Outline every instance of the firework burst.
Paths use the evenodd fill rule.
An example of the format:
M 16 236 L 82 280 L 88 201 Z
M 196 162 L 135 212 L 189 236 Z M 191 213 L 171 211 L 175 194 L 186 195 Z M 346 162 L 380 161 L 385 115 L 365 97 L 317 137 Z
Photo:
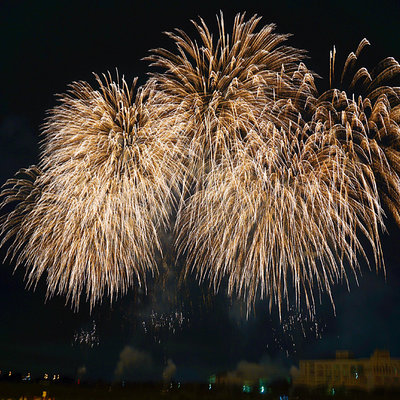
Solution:
M 312 75 L 300 61 L 304 58 L 304 51 L 283 45 L 288 36 L 274 33 L 275 24 L 267 25 L 257 30 L 261 18 L 254 16 L 245 22 L 243 14 L 238 14 L 235 19 L 231 36 L 226 33 L 222 12 L 217 20 L 219 33 L 216 41 L 204 21 L 193 23 L 200 36 L 200 45 L 181 30 L 168 34 L 177 47 L 177 54 L 163 49 L 155 49 L 147 59 L 151 61 L 152 65 L 162 69 L 164 73 L 153 73 L 152 78 L 158 88 L 176 113 L 177 121 L 181 121 L 180 138 L 185 141 L 188 164 L 188 170 L 192 172 L 197 182 L 202 182 L 203 175 L 213 171 L 215 165 L 225 159 L 229 159 L 237 152 L 241 152 L 249 139 L 249 133 L 258 122 L 261 116 L 279 127 L 287 128 L 291 124 L 295 123 L 296 108 L 306 102 L 307 94 L 313 91 Z M 281 112 L 286 105 L 286 114 Z M 289 119 L 287 114 L 294 117 Z
M 180 215 L 180 232 L 178 238 L 180 251 L 188 253 L 187 267 L 195 269 L 200 280 L 208 278 L 216 291 L 225 276 L 228 281 L 228 294 L 236 292 L 245 298 L 250 306 L 260 296 L 270 298 L 270 308 L 274 300 L 280 309 L 284 299 L 288 299 L 289 287 L 294 287 L 298 306 L 303 295 L 309 309 L 314 307 L 313 287 L 326 292 L 331 296 L 331 284 L 346 278 L 346 264 L 355 274 L 359 267 L 357 254 L 365 255 L 363 247 L 356 234 L 364 234 L 373 248 L 377 265 L 381 264 L 382 256 L 378 228 L 383 225 L 380 203 L 372 171 L 363 164 L 351 159 L 334 135 L 323 130 L 314 132 L 300 141 L 298 132 L 292 135 L 267 124 L 264 138 L 259 139 L 259 147 L 255 152 L 254 145 L 227 165 L 221 164 L 208 177 L 203 189 L 188 199 Z
M 400 226 L 400 177 L 400 88 L 390 84 L 400 77 L 400 65 L 396 60 L 390 57 L 383 60 L 370 72 L 364 67 L 355 68 L 359 62 L 360 53 L 370 43 L 364 38 L 355 52 L 349 54 L 339 80 L 335 78 L 335 49 L 331 52 L 330 69 L 330 78 L 331 88 L 310 101 L 313 105 L 310 120 L 311 129 L 321 125 L 325 131 L 334 133 L 349 156 L 368 166 L 372 169 L 379 191 L 380 196 L 384 203 Z
M 170 122 L 151 87 L 140 88 L 135 96 L 134 85 L 131 89 L 122 78 L 121 83 L 112 82 L 111 77 L 105 77 L 104 82 L 96 76 L 100 88 L 96 91 L 86 82 L 73 83 L 68 93 L 61 96 L 59 105 L 51 111 L 44 128 L 44 148 L 40 164 L 41 172 L 32 182 L 25 180 L 9 180 L 7 189 L 3 191 L 4 202 L 18 201 L 17 209 L 7 217 L 3 227 L 4 241 L 16 233 L 10 248 L 13 255 L 18 255 L 17 264 L 30 265 L 27 282 L 34 283 L 46 272 L 48 294 L 65 294 L 77 306 L 83 289 L 91 306 L 107 292 L 111 299 L 134 284 L 144 285 L 146 272 L 157 270 L 154 254 L 160 247 L 157 231 L 166 224 L 173 199 L 172 191 L 177 188 L 181 171 L 176 141 L 172 130 L 166 126 Z
M 201 184 L 180 209 L 177 222 L 179 252 L 187 254 L 187 270 L 194 269 L 200 281 L 208 278 L 216 291 L 224 277 L 228 279 L 228 294 L 239 293 L 251 306 L 258 296 L 267 297 L 280 308 L 284 299 L 288 299 L 289 288 L 293 286 L 298 306 L 302 296 L 310 309 L 315 307 L 313 288 L 327 292 L 332 300 L 331 285 L 340 280 L 347 280 L 347 271 L 358 272 L 360 254 L 367 259 L 365 249 L 357 235 L 364 235 L 372 247 L 377 267 L 383 263 L 378 229 L 383 226 L 382 213 L 373 165 L 354 155 L 351 128 L 344 122 L 346 136 L 340 136 L 337 124 L 328 125 L 319 115 L 330 116 L 329 109 L 317 93 L 312 75 L 301 62 L 303 52 L 283 46 L 276 47 L 287 37 L 272 33 L 272 25 L 255 34 L 254 29 L 259 20 L 255 16 L 247 22 L 238 14 L 231 37 L 225 34 L 222 16 L 219 22 L 220 31 L 217 46 L 213 45 L 212 37 L 204 23 L 197 25 L 204 45 L 201 49 L 184 35 L 172 36 L 177 42 L 179 55 L 158 51 L 157 65 L 165 67 L 168 72 L 158 79 L 165 94 L 183 110 L 182 117 L 187 119 L 186 127 L 196 126 L 184 133 L 191 143 L 203 143 L 200 147 L 207 150 L 199 158 L 211 160 L 211 168 L 200 171 Z M 374 150 L 374 142 L 368 141 L 362 145 L 364 158 Z M 210 123 L 211 96 L 221 99 L 211 113 L 214 123 Z M 225 91 L 213 87 L 223 81 Z M 204 106 L 197 112 L 192 104 L 200 104 Z M 223 147 L 218 147 L 216 138 L 222 138 Z M 236 97 L 231 87 L 242 90 Z M 185 51 L 191 55 L 193 62 L 184 57 Z M 247 108 L 240 108 L 243 100 Z
M 391 58 L 385 59 L 371 72 L 361 67 L 351 76 L 365 41 L 348 57 L 338 85 L 335 78 L 334 52 L 331 58 L 330 90 L 319 94 L 314 81 L 315 76 L 303 63 L 305 51 L 284 45 L 288 36 L 275 33 L 273 24 L 259 28 L 260 18 L 255 15 L 246 21 L 243 13 L 236 16 L 231 34 L 227 34 L 222 14 L 217 18 L 218 34 L 215 39 L 202 19 L 194 25 L 201 39 L 195 42 L 181 29 L 168 34 L 178 48 L 175 53 L 162 49 L 153 50 L 147 59 L 163 72 L 152 74 L 147 84 L 136 91 L 123 81 L 113 82 L 110 77 L 98 78 L 98 91 L 85 82 L 72 83 L 69 93 L 61 96 L 61 104 L 52 110 L 45 125 L 44 148 L 38 168 L 31 167 L 9 182 L 2 193 L 4 205 L 15 201 L 18 205 L 2 219 L 3 245 L 13 239 L 8 254 L 19 264 L 28 264 L 28 283 L 35 283 L 46 272 L 49 294 L 66 294 L 76 306 L 83 290 L 92 305 L 107 292 L 112 298 L 137 283 L 143 286 L 147 272 L 157 271 L 155 253 L 162 249 L 157 231 L 166 226 L 176 193 L 182 196 L 176 220 L 178 252 L 187 254 L 186 271 L 193 269 L 200 280 L 208 279 L 215 290 L 227 278 L 229 294 L 243 296 L 250 307 L 260 295 L 281 307 L 290 297 L 289 290 L 294 289 L 297 307 L 303 301 L 310 310 L 315 309 L 314 288 L 332 297 L 331 285 L 353 273 L 357 277 L 361 257 L 368 261 L 366 246 L 370 244 L 377 268 L 384 266 L 379 234 L 384 227 L 381 201 L 400 223 L 400 101 L 400 90 L 386 83 L 400 72 L 400 65 Z

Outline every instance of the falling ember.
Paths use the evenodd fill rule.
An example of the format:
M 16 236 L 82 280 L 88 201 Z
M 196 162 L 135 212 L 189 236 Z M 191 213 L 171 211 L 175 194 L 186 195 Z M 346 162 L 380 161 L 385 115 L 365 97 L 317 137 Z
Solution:
M 143 319 L 141 322 L 141 326 L 144 333 L 150 335 L 156 343 L 161 343 L 162 339 L 167 335 L 175 335 L 176 333 L 181 331 L 190 324 L 190 318 L 181 311 L 177 310 L 167 313 L 159 313 L 153 310 L 149 315 L 143 315 Z
M 273 324 L 272 319 L 271 320 L 272 327 L 271 330 L 273 343 L 272 346 L 285 353 L 287 357 L 296 354 L 301 347 L 301 343 L 305 341 L 305 339 L 317 341 L 321 339 L 326 326 L 324 322 L 314 314 L 310 314 L 308 310 L 300 310 L 292 304 L 287 311 L 285 310 L 279 323 Z
M 99 336 L 98 336 L 95 322 L 93 319 L 91 328 L 89 329 L 85 329 L 83 328 L 78 331 L 74 333 L 73 340 L 73 345 L 82 345 L 90 347 L 88 348 L 93 348 L 97 346 L 99 346 L 100 342 Z

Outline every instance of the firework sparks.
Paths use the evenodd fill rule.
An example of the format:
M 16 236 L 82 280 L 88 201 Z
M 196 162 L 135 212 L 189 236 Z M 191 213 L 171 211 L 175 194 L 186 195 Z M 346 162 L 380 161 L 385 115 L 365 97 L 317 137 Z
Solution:
M 166 334 L 174 335 L 178 332 L 183 330 L 190 322 L 189 317 L 185 315 L 182 311 L 178 310 L 173 311 L 168 313 L 159 313 L 153 310 L 152 309 L 150 315 L 145 315 L 141 323 L 141 326 L 145 334 L 151 335 L 156 343 L 160 343 Z
M 85 329 L 83 328 L 79 330 L 80 331 L 74 333 L 73 340 L 73 344 L 76 345 L 84 345 L 93 348 L 97 346 L 99 346 L 100 342 L 99 337 L 97 333 L 97 329 L 95 321 L 93 319 L 91 329 Z
M 307 338 L 309 340 L 317 340 L 321 339 L 326 326 L 316 315 L 304 310 L 300 310 L 292 304 L 284 314 L 278 324 L 273 324 L 271 319 L 272 328 L 271 329 L 273 346 L 285 353 L 287 357 L 298 352 L 299 345 Z M 266 348 L 270 348 L 268 344 Z
M 164 73 L 155 73 L 151 75 L 157 87 L 177 114 L 177 121 L 181 122 L 180 136 L 186 145 L 185 151 L 189 162 L 188 170 L 192 172 L 197 182 L 202 182 L 203 174 L 212 173 L 214 166 L 225 159 L 229 159 L 237 152 L 241 152 L 251 137 L 250 133 L 259 120 L 260 116 L 280 127 L 288 128 L 296 119 L 288 117 L 296 114 L 296 107 L 305 104 L 308 93 L 313 92 L 312 75 L 301 62 L 304 56 L 304 51 L 283 45 L 288 36 L 274 33 L 275 24 L 267 25 L 257 31 L 260 18 L 254 16 L 245 22 L 243 14 L 238 14 L 235 19 L 231 36 L 226 33 L 222 12 L 218 19 L 219 35 L 216 41 L 203 20 L 199 23 L 193 23 L 200 36 L 200 45 L 194 41 L 184 32 L 179 30 L 175 33 L 167 33 L 178 49 L 177 55 L 164 49 L 155 49 L 147 59 L 151 61 L 152 65 L 163 69 Z M 283 113 L 283 107 L 275 107 L 283 103 L 287 107 Z
M 271 96 L 263 83 L 275 89 L 277 81 L 268 81 L 265 76 L 278 76 L 269 65 L 259 68 L 258 61 L 259 48 L 251 43 L 264 44 L 269 37 L 269 44 L 282 41 L 284 37 L 271 34 L 270 26 L 255 34 L 253 28 L 258 20 L 254 17 L 245 23 L 242 16 L 237 16 L 231 37 L 233 53 L 243 55 L 248 73 L 254 69 L 261 72 L 258 78 L 261 88 L 255 97 L 241 95 L 251 107 L 243 114 L 250 115 L 243 135 L 235 135 L 235 128 L 226 134 L 231 144 L 224 149 L 210 150 L 211 159 L 218 154 L 218 162 L 211 163 L 213 168 L 201 177 L 202 184 L 185 203 L 178 216 L 178 249 L 187 254 L 187 270 L 195 269 L 199 280 L 209 279 L 214 290 L 218 290 L 223 277 L 228 279 L 228 293 L 242 295 L 250 306 L 258 296 L 270 298 L 270 308 L 275 301 L 280 311 L 284 299 L 288 300 L 288 290 L 293 285 L 297 305 L 300 306 L 302 295 L 309 310 L 315 307 L 313 288 L 327 292 L 332 302 L 331 285 L 344 279 L 347 283 L 347 271 L 352 271 L 357 276 L 360 255 L 368 260 L 359 236 L 364 235 L 372 248 L 377 268 L 383 265 L 379 231 L 384 228 L 375 170 L 365 159 L 377 147 L 375 141 L 363 141 L 359 156 L 355 157 L 352 125 L 343 119 L 339 129 L 328 108 L 319 106 L 323 99 L 319 98 L 313 82 L 313 75 L 300 64 L 301 52 L 292 49 L 288 54 L 296 56 L 288 60 L 285 51 L 272 52 L 273 65 L 285 66 L 286 74 L 282 84 L 289 89 L 281 96 Z M 173 36 L 178 43 L 178 48 L 191 49 L 197 68 L 196 82 L 209 82 L 210 71 L 217 64 L 218 71 L 231 71 L 232 60 L 223 53 L 228 47 L 221 18 L 218 45 L 222 46 L 221 55 L 211 56 L 213 46 L 211 37 L 204 23 L 197 27 L 205 44 L 200 50 L 185 37 Z M 175 63 L 165 74 L 162 89 L 178 103 L 182 103 L 179 93 L 172 90 L 165 81 L 174 73 L 173 85 L 181 90 L 184 85 L 176 83 L 182 70 L 192 66 L 191 62 L 160 52 Z M 207 114 L 202 113 L 203 127 L 210 127 L 209 131 L 197 129 L 196 134 L 210 144 L 216 143 L 210 134 L 220 137 L 220 124 L 222 112 L 212 114 L 219 116 L 218 123 L 208 124 Z M 232 112 L 225 122 L 233 128 L 240 114 Z M 221 73 L 225 82 L 230 80 L 236 83 L 240 78 Z M 207 94 L 206 101 L 210 98 L 210 86 L 203 85 L 201 91 Z M 250 93 L 254 93 L 252 83 L 244 86 Z M 252 107 L 254 97 L 258 107 Z M 237 99 L 232 98 L 230 103 L 235 104 Z M 197 113 L 192 111 L 188 114 L 192 117 Z M 383 119 L 380 113 L 374 119 Z M 313 119 L 308 121 L 310 111 Z M 177 60 L 183 65 L 177 66 Z
M 195 270 L 199 280 L 208 279 L 215 291 L 227 277 L 229 294 L 238 293 L 251 306 L 259 296 L 268 298 L 270 306 L 276 302 L 281 315 L 282 304 L 289 301 L 289 291 L 293 288 L 297 307 L 304 303 L 309 310 L 315 309 L 314 288 L 332 297 L 331 286 L 351 273 L 357 277 L 361 257 L 368 261 L 365 242 L 370 245 L 377 268 L 384 266 L 379 234 L 384 227 L 381 200 L 399 222 L 400 177 L 400 89 L 389 86 L 385 82 L 400 72 L 400 65 L 392 58 L 384 59 L 371 74 L 362 67 L 348 80 L 366 40 L 346 61 L 340 81 L 340 90 L 335 88 L 334 51 L 331 58 L 330 90 L 320 95 L 314 82 L 315 75 L 303 64 L 304 51 L 284 45 L 287 35 L 274 33 L 274 24 L 259 28 L 260 17 L 253 16 L 246 22 L 242 13 L 235 18 L 231 34 L 227 34 L 222 14 L 217 20 L 219 30 L 216 41 L 203 20 L 194 24 L 201 41 L 193 41 L 183 30 L 168 34 L 176 44 L 177 53 L 161 49 L 153 50 L 148 60 L 164 72 L 151 74 L 149 82 L 135 94 L 124 81 L 115 83 L 108 76 L 103 83 L 98 77 L 99 91 L 83 82 L 73 84 L 69 93 L 61 97 L 61 104 L 52 111 L 45 125 L 45 145 L 39 166 L 20 172 L 26 176 L 10 180 L 3 194 L 3 205 L 17 201 L 17 207 L 2 219 L 3 245 L 13 237 L 9 252 L 18 264 L 30 265 L 28 281 L 34 284 L 46 271 L 49 294 L 66 294 L 76 306 L 83 290 L 92 305 L 107 292 L 112 298 L 135 284 L 144 285 L 146 274 L 157 270 L 154 254 L 162 249 L 157 231 L 166 226 L 176 193 L 181 197 L 176 223 L 178 251 L 187 255 L 186 270 Z
M 313 103 L 311 121 L 312 130 L 318 125 L 328 132 L 333 132 L 350 156 L 370 167 L 374 175 L 381 199 L 395 219 L 400 225 L 400 177 L 400 88 L 391 86 L 392 82 L 400 76 L 400 66 L 398 62 L 390 57 L 383 60 L 370 72 L 364 66 L 356 69 L 360 53 L 370 43 L 364 38 L 355 52 L 350 53 L 345 63 L 340 79 L 335 78 L 335 49 L 331 52 L 330 71 L 331 88 L 314 99 L 309 103 Z
M 81 293 L 84 289 L 91 306 L 107 292 L 111 298 L 127 291 L 134 283 L 144 285 L 147 271 L 154 272 L 158 269 L 153 255 L 160 247 L 157 231 L 165 225 L 173 200 L 172 191 L 177 188 L 182 170 L 178 157 L 177 144 L 172 130 L 167 127 L 169 120 L 151 87 L 140 88 L 135 97 L 134 86 L 130 89 L 123 79 L 121 83 L 112 82 L 110 77 L 105 77 L 105 84 L 96 76 L 99 86 L 97 91 L 85 82 L 73 83 L 68 94 L 61 96 L 61 103 L 51 111 L 44 128 L 45 144 L 40 164 L 41 172 L 32 177 L 32 181 L 11 179 L 3 192 L 4 202 L 19 201 L 16 210 L 8 216 L 2 226 L 3 243 L 16 233 L 10 248 L 14 256 L 18 253 L 17 264 L 30 265 L 28 281 L 34 284 L 46 271 L 48 295 L 65 294 L 76 307 L 79 303 Z
M 188 268 L 196 268 L 200 281 L 208 277 L 216 290 L 223 278 L 227 276 L 229 293 L 235 292 L 245 297 L 249 304 L 254 302 L 258 294 L 270 298 L 270 308 L 274 299 L 281 308 L 282 300 L 287 297 L 289 288 L 293 284 L 298 305 L 302 293 L 308 307 L 314 306 L 313 291 L 314 285 L 331 295 L 331 284 L 346 277 L 346 262 L 355 273 L 359 267 L 357 253 L 365 254 L 356 232 L 363 232 L 373 248 L 377 264 L 381 263 L 381 251 L 379 235 L 379 226 L 383 225 L 381 208 L 372 172 L 353 160 L 336 142 L 336 138 L 324 131 L 311 134 L 304 141 L 273 128 L 260 143 L 260 149 L 243 154 L 228 165 L 222 164 L 211 173 L 203 190 L 196 193 L 188 200 L 181 214 L 179 242 L 182 250 L 188 253 Z

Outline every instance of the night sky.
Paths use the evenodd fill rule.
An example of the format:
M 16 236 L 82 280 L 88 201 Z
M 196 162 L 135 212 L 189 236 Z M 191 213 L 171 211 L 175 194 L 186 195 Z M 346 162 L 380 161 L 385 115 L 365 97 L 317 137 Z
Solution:
M 0 370 L 15 370 L 40 375 L 46 372 L 77 376 L 93 379 L 160 379 L 167 364 L 176 366 L 176 380 L 205 380 L 211 373 L 235 370 L 241 361 L 258 364 L 277 375 L 283 375 L 302 358 L 333 357 L 336 349 L 349 349 L 358 357 L 369 357 L 375 348 L 389 349 L 393 356 L 400 357 L 400 276 L 398 248 L 400 230 L 387 218 L 388 233 L 381 234 L 387 272 L 371 270 L 363 263 L 359 286 L 350 278 L 350 293 L 344 283 L 334 287 L 336 317 L 327 295 L 322 296 L 313 322 L 305 311 L 285 310 L 280 323 L 276 310 L 269 313 L 267 301 L 260 301 L 247 319 L 244 305 L 239 301 L 227 298 L 224 287 L 216 297 L 210 294 L 206 283 L 199 287 L 193 276 L 183 283 L 178 279 L 183 260 L 176 260 L 171 249 L 171 233 L 165 233 L 164 240 L 167 249 L 160 263 L 160 276 L 149 280 L 148 294 L 134 289 L 111 305 L 107 299 L 90 313 L 88 305 L 82 302 L 79 312 L 74 312 L 64 298 L 56 297 L 45 302 L 46 282 L 42 278 L 35 291 L 25 289 L 23 267 L 14 272 L 14 266 L 6 262 L 0 269 Z M 172 50 L 173 46 L 162 32 L 178 28 L 194 34 L 190 21 L 200 16 L 216 31 L 215 15 L 222 9 L 228 27 L 237 12 L 246 11 L 248 16 L 258 13 L 265 23 L 276 22 L 278 32 L 294 34 L 289 41 L 291 45 L 308 50 L 307 65 L 324 78 L 318 82 L 319 88 L 328 88 L 329 52 L 336 45 L 339 66 L 364 36 L 373 44 L 365 52 L 365 65 L 371 68 L 384 57 L 391 56 L 400 60 L 400 44 L 398 38 L 399 3 L 395 1 L 336 1 L 329 5 L 314 1 L 205 1 L 194 3 L 183 1 L 120 2 L 102 1 L 10 1 L 0 2 L 0 178 L 2 183 L 19 169 L 38 162 L 40 141 L 40 127 L 48 109 L 57 104 L 54 94 L 64 92 L 73 80 L 87 80 L 94 84 L 92 72 L 101 73 L 117 69 L 130 82 L 136 75 L 143 84 L 149 68 L 143 59 L 151 48 L 166 47 Z

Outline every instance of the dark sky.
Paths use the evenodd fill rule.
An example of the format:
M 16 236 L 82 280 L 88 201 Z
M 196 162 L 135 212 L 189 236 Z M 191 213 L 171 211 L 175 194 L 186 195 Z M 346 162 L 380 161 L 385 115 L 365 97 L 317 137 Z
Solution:
M 111 306 L 106 300 L 91 313 L 84 303 L 78 313 L 72 311 L 63 298 L 55 298 L 45 302 L 45 282 L 40 282 L 36 290 L 25 290 L 23 267 L 13 274 L 13 265 L 3 264 L 0 272 L 0 370 L 16 370 L 38 374 L 46 372 L 76 376 L 78 368 L 85 366 L 87 377 L 113 379 L 118 361 L 125 362 L 124 375 L 138 379 L 159 378 L 169 358 L 177 366 L 177 379 L 200 380 L 217 371 L 234 370 L 240 360 L 272 366 L 280 371 L 298 363 L 299 358 L 330 357 L 336 349 L 350 349 L 358 356 L 369 356 L 375 348 L 386 348 L 400 358 L 400 293 L 399 289 L 400 277 L 398 247 L 400 230 L 388 219 L 388 233 L 382 236 L 386 265 L 386 279 L 382 271 L 377 274 L 363 265 L 363 275 L 358 286 L 352 281 L 350 294 L 344 284 L 335 287 L 336 318 L 327 296 L 322 296 L 315 321 L 309 321 L 305 312 L 300 315 L 294 310 L 285 313 L 281 324 L 275 311 L 270 315 L 267 304 L 261 301 L 247 321 L 240 302 L 228 300 L 223 292 L 213 297 L 192 278 L 182 287 L 178 287 L 179 262 L 175 263 L 168 253 L 165 261 L 170 269 L 160 268 L 161 276 L 150 283 L 148 295 L 134 290 Z M 373 45 L 367 50 L 366 63 L 371 67 L 387 55 L 400 59 L 398 32 L 400 7 L 396 1 L 364 1 L 306 2 L 292 1 L 203 1 L 199 3 L 183 1 L 120 2 L 102 1 L 3 1 L 0 6 L 0 181 L 4 182 L 18 169 L 37 162 L 39 151 L 39 132 L 46 110 L 56 105 L 54 94 L 64 92 L 71 81 L 79 80 L 93 81 L 92 72 L 102 73 L 116 68 L 130 80 L 137 75 L 144 82 L 148 68 L 142 59 L 152 47 L 173 47 L 161 32 L 178 27 L 193 33 L 189 20 L 201 16 L 215 29 L 215 15 L 222 9 L 228 26 L 238 11 L 261 14 L 265 23 L 276 22 L 278 32 L 294 34 L 289 44 L 308 50 L 310 58 L 306 63 L 323 77 L 328 77 L 330 49 L 336 44 L 339 60 L 355 49 L 361 39 L 366 36 Z M 327 86 L 326 79 L 318 83 L 323 88 Z M 134 362 L 143 364 L 140 372 Z

